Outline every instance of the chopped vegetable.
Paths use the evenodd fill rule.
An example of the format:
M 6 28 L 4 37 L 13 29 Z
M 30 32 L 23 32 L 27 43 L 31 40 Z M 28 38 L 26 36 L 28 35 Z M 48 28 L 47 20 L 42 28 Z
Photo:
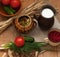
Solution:
M 14 14 L 15 12 L 15 10 L 10 7 L 6 6 L 3 6 L 4 9 L 7 14 Z
M 49 32 L 48 36 L 49 40 L 55 43 L 56 43 L 60 42 L 60 32 L 54 30 L 54 31 Z
M 27 26 L 30 22 L 30 21 L 29 17 L 25 16 L 23 16 L 19 18 L 19 21 L 22 26 Z
M 9 6 L 8 8 L 14 13 L 17 11 L 15 10 L 11 7 Z

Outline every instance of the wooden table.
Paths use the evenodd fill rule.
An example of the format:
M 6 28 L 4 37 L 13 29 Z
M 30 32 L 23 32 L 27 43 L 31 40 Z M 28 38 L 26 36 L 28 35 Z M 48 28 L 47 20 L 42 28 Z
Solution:
M 16 30 L 14 26 L 13 25 L 12 23 L 11 26 L 6 29 L 0 36 L 0 44 L 7 43 L 10 41 L 13 41 L 17 35 L 19 35 Z M 56 50 L 58 51 L 54 52 L 50 51 L 46 51 L 46 52 L 38 56 L 41 57 L 60 57 L 60 51 L 57 49 L 60 48 L 60 47 L 56 47 Z M 49 0 L 49 4 L 50 4 L 56 8 L 58 13 L 59 11 L 60 13 L 60 0 Z M 22 6 L 20 11 L 35 1 L 36 0 L 28 0 L 30 1 L 26 0 L 21 0 L 22 4 Z M 0 20 L 7 19 L 5 17 L 1 16 L 0 15 Z M 0 52 L 0 57 L 2 57 L 3 53 L 4 52 Z M 58 14 L 57 15 L 59 22 L 60 20 L 59 18 L 60 18 Z M 3 18 L 2 19 L 2 17 L 3 17 Z

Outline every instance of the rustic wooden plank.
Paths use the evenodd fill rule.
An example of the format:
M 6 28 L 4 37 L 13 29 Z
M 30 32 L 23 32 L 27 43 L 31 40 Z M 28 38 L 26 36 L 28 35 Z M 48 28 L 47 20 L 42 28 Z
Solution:
M 60 46 L 58 46 L 57 49 L 57 56 L 60 57 Z
M 51 48 L 56 51 L 47 51 L 39 55 L 38 57 L 58 57 L 57 53 L 58 55 L 57 47 L 53 48 L 55 49 Z
M 40 57 L 57 57 L 57 52 L 48 51 L 46 52 L 41 55 L 38 56 Z

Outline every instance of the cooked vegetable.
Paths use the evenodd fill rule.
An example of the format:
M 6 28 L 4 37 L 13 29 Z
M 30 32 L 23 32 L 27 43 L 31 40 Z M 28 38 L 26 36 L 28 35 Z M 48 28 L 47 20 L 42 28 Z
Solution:
M 24 46 L 25 42 L 24 38 L 22 36 L 18 36 L 18 38 L 17 36 L 14 42 L 17 47 L 21 47 Z
M 27 26 L 30 22 L 30 18 L 27 16 L 21 16 L 19 19 L 19 23 L 23 26 Z
M 15 10 L 10 7 L 6 6 L 3 7 L 6 13 L 9 14 L 14 14 L 15 12 Z
M 25 42 L 34 42 L 35 41 L 33 37 L 28 36 L 24 36 Z
M 54 30 L 54 31 L 49 32 L 48 36 L 49 40 L 55 43 L 56 43 L 60 42 L 60 32 Z

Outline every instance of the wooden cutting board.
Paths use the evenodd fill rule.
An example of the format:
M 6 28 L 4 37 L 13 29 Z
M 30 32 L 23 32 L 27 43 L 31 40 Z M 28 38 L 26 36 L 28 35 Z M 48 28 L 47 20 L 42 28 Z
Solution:
M 14 40 L 16 36 L 20 35 L 16 30 L 14 26 L 14 24 L 11 24 L 0 36 L 0 44 L 8 43 L 9 42 Z M 60 0 L 49 0 L 49 3 L 56 8 L 57 12 L 58 12 L 57 17 L 57 19 L 60 23 L 60 2 L 59 4 Z M 58 48 L 60 47 L 56 47 L 57 52 L 53 52 L 47 51 L 44 53 L 38 56 L 41 57 L 60 57 L 59 53 L 60 55 L 60 51 L 58 51 Z M 30 1 L 26 0 L 21 0 L 22 4 L 22 6 L 19 13 L 26 7 L 35 1 L 36 0 L 28 0 Z M 0 22 L 2 20 L 6 20 L 7 18 L 0 15 Z M 4 52 L 0 52 L 0 57 L 2 57 L 2 56 Z M 39 0 L 37 0 L 37 1 L 38 1 Z M 38 37 L 38 36 L 37 35 L 37 37 Z M 38 38 L 38 40 L 39 40 L 39 39 Z

